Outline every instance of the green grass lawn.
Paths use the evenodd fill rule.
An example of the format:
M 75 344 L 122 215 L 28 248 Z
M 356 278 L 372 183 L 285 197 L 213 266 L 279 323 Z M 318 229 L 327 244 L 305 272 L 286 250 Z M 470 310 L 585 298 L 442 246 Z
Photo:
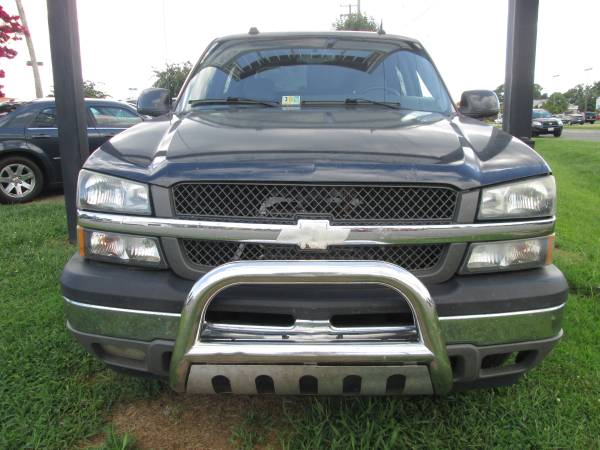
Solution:
M 565 338 L 545 362 L 512 387 L 455 394 L 442 398 L 295 399 L 289 413 L 276 421 L 264 414 L 259 402 L 243 413 L 239 425 L 222 433 L 231 433 L 234 445 L 249 448 L 273 434 L 273 423 L 279 424 L 281 441 L 273 446 L 289 448 L 406 448 L 600 448 L 600 163 L 600 143 L 559 140 L 539 140 L 536 148 L 551 165 L 557 178 L 559 191 L 556 262 L 567 276 L 572 289 L 565 321 Z M 164 395 L 165 387 L 158 383 L 119 375 L 106 369 L 83 351 L 66 332 L 58 283 L 61 269 L 75 248 L 67 244 L 64 211 L 59 200 L 19 206 L 0 206 L 0 341 L 0 449 L 31 448 L 73 448 L 104 430 L 114 404 Z M 122 447 L 123 441 L 111 434 L 106 448 Z

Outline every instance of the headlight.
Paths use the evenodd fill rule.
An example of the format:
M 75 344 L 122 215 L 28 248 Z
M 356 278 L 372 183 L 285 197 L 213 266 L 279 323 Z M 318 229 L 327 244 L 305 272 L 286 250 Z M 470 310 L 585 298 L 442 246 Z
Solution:
M 538 178 L 486 188 L 483 189 L 481 199 L 478 218 L 483 220 L 542 217 L 553 216 L 555 211 L 556 190 L 554 176 L 547 176 Z
M 533 126 L 540 127 L 542 126 L 541 122 L 537 121 L 533 121 L 532 124 Z
M 149 194 L 149 190 L 147 185 L 108 175 L 93 172 L 86 170 L 81 170 L 79 175 L 78 184 L 78 208 L 100 211 L 119 212 L 148 215 L 151 213 Z
M 563 124 L 562 120 L 558 119 L 557 122 L 558 126 L 563 126 Z
M 472 244 L 467 258 L 462 271 L 468 273 L 493 272 L 524 269 L 538 267 L 552 262 L 552 255 L 554 236 L 548 236 L 541 238 Z
M 80 253 L 86 257 L 99 260 L 136 265 L 160 267 L 164 266 L 157 238 L 113 233 L 100 231 L 88 230 L 79 228 L 80 249 Z

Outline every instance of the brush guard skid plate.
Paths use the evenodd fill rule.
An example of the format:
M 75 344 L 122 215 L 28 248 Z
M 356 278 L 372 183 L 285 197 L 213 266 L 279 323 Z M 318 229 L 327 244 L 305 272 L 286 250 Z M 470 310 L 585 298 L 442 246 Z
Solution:
M 365 395 L 402 394 L 445 394 L 452 388 L 452 372 L 434 303 L 426 287 L 408 271 L 389 263 L 374 261 L 245 261 L 226 264 L 213 269 L 196 282 L 188 296 L 182 312 L 175 346 L 170 365 L 170 384 L 177 392 L 204 393 L 227 392 L 247 394 L 265 393 L 288 394 L 306 393 L 332 395 L 348 393 Z M 337 342 L 311 341 L 295 342 L 260 340 L 255 341 L 223 340 L 209 340 L 202 336 L 207 327 L 206 314 L 211 301 L 223 290 L 238 284 L 288 284 L 292 290 L 298 284 L 361 284 L 365 283 L 385 285 L 398 293 L 398 300 L 407 302 L 412 311 L 416 332 L 413 337 L 402 340 L 358 341 L 341 339 Z

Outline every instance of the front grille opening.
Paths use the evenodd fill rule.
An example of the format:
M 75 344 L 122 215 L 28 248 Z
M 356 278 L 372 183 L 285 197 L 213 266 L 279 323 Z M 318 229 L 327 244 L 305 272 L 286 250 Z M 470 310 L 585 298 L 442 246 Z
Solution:
M 170 367 L 172 356 L 172 352 L 163 352 L 161 356 L 161 364 L 163 371 L 167 372 L 168 373 L 170 369 Z
M 232 392 L 230 380 L 224 376 L 220 375 L 212 378 L 211 382 L 214 390 L 216 394 L 225 393 L 230 393 Z
M 274 394 L 275 392 L 274 384 L 273 380 L 270 376 L 264 375 L 256 377 L 255 382 L 256 390 L 258 394 Z
M 358 394 L 361 392 L 361 388 L 362 378 L 356 375 L 348 375 L 343 380 L 343 394 Z
M 481 367 L 483 370 L 515 367 L 525 367 L 531 365 L 537 356 L 537 351 L 533 350 L 526 350 L 517 352 L 494 354 L 485 356 L 482 360 Z
M 257 184 L 237 183 L 181 183 L 173 187 L 172 194 L 176 215 L 184 217 L 234 221 L 257 221 L 265 223 L 295 223 L 298 218 L 307 217 L 328 219 L 335 223 L 351 224 L 396 223 L 414 224 L 423 223 L 450 223 L 454 217 L 458 195 L 457 191 L 446 187 L 434 186 L 344 185 Z
M 453 375 L 455 381 L 465 375 L 466 367 L 466 362 L 463 356 L 458 355 L 454 355 L 449 357 L 449 359 Z
M 485 356 L 482 360 L 481 367 L 483 369 L 488 369 L 497 368 L 505 366 L 513 365 L 516 357 L 516 353 L 499 353 Z
M 316 377 L 308 375 L 304 375 L 299 380 L 299 389 L 301 394 L 314 395 L 318 394 L 318 381 Z
M 386 384 L 386 394 L 397 395 L 402 393 L 404 389 L 406 382 L 406 376 L 398 374 L 388 377 Z
M 384 314 L 355 314 L 333 315 L 330 320 L 330 323 L 335 327 L 341 328 L 364 327 L 381 327 L 404 326 L 410 326 L 414 325 L 414 320 L 411 313 L 388 313 Z
M 292 326 L 295 322 L 294 316 L 290 314 L 253 313 L 249 312 L 229 311 L 215 311 L 209 309 L 206 315 L 207 322 L 218 324 L 226 324 L 262 326 L 274 326 L 287 327 Z
M 182 244 L 183 252 L 189 262 L 195 265 L 212 267 L 234 261 L 257 260 L 366 260 L 383 261 L 398 265 L 410 271 L 432 270 L 439 265 L 447 245 L 441 244 L 406 245 L 348 245 L 330 246 L 326 251 L 305 251 L 294 245 L 241 243 L 235 242 L 195 240 L 183 239 Z

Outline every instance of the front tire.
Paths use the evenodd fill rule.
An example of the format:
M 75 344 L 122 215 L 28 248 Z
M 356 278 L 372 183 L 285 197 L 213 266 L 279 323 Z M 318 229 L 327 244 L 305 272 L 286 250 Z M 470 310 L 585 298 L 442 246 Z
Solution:
M 558 129 L 553 132 L 554 137 L 560 137 L 562 133 L 562 129 Z
M 0 159 L 0 203 L 24 203 L 32 200 L 39 195 L 43 188 L 44 182 L 43 173 L 37 164 L 27 157 L 15 156 Z

